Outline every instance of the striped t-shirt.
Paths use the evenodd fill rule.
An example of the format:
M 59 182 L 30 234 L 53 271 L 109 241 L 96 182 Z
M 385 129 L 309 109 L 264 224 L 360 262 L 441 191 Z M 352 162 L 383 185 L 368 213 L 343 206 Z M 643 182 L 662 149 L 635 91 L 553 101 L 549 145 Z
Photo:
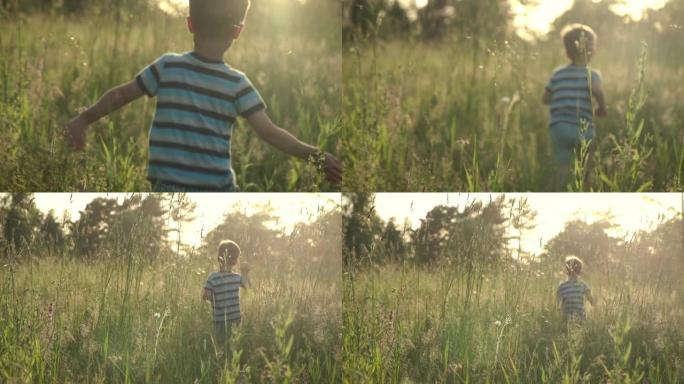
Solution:
M 601 83 L 601 74 L 597 70 L 591 69 L 585 66 L 569 65 L 555 69 L 545 89 L 551 94 L 550 110 L 551 114 L 551 119 L 550 126 L 552 127 L 557 124 L 568 124 L 579 127 L 585 126 L 589 129 L 594 129 L 593 115 L 594 107 L 592 96 L 591 87 Z M 588 79 L 590 70 L 591 76 L 591 83 Z
M 235 70 L 223 62 L 206 59 L 193 52 L 181 54 L 165 54 L 141 71 L 135 78 L 140 89 L 150 97 L 156 96 L 156 109 L 149 135 L 149 152 L 148 177 L 153 184 L 158 183 L 178 186 L 197 191 L 223 191 L 235 189 L 234 173 L 231 166 L 231 136 L 237 116 L 247 117 L 265 107 L 264 101 L 244 73 Z
M 590 288 L 582 281 L 575 279 L 570 279 L 560 284 L 557 290 L 557 297 L 561 305 L 562 311 L 565 318 L 585 319 L 585 305 L 584 307 L 585 296 L 590 292 Z
M 240 321 L 241 316 L 239 300 L 239 291 L 241 286 L 243 286 L 243 281 L 241 275 L 230 272 L 212 272 L 209 276 L 205 284 L 205 289 L 211 290 L 213 297 L 212 303 L 213 313 L 213 319 L 215 323 L 232 323 Z

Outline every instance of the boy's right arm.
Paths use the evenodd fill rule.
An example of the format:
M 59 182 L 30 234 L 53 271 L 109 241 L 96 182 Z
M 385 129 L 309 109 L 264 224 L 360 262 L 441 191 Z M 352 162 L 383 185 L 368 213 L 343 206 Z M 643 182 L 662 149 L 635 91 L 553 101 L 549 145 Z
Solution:
M 203 291 L 202 299 L 211 301 L 212 300 L 213 292 L 208 288 L 204 288 Z
M 547 88 L 546 87 L 545 91 L 542 101 L 544 105 L 550 105 L 552 96 L 551 91 Z
M 125 84 L 113 88 L 104 94 L 102 98 L 95 104 L 68 123 L 66 127 L 66 134 L 70 144 L 76 150 L 81 150 L 85 146 L 86 130 L 88 126 L 103 117 L 115 111 L 140 97 L 144 94 L 139 85 L 134 80 Z

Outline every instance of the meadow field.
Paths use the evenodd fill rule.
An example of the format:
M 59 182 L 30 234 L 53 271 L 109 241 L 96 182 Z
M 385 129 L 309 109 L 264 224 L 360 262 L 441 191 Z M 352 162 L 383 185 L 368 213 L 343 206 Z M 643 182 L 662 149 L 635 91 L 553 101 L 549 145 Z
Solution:
M 94 216 L 70 227 L 63 246 L 39 236 L 16 247 L 5 238 L 0 239 L 0 382 L 7 383 L 306 383 L 338 383 L 341 379 L 341 312 L 342 292 L 339 221 L 328 211 L 326 221 L 299 225 L 291 232 L 262 226 L 271 217 L 263 213 L 253 216 L 234 214 L 227 219 L 230 225 L 222 224 L 208 233 L 203 245 L 178 254 L 175 243 L 158 242 L 155 227 L 159 221 L 146 215 L 140 217 L 138 208 L 130 209 L 127 201 L 118 215 L 97 226 L 109 228 L 104 234 L 90 236 L 85 244 L 78 228 Z M 226 348 L 215 341 L 211 304 L 200 297 L 209 273 L 217 270 L 216 243 L 226 238 L 235 239 L 242 247 L 239 265 L 233 270 L 249 278 L 249 285 L 240 291 L 241 324 L 232 326 L 233 332 Z M 11 233 L 6 228 L 7 220 L 3 219 L 3 234 Z
M 440 38 L 429 40 L 414 36 L 380 35 L 384 26 L 380 15 L 376 24 L 369 27 L 368 37 L 345 41 L 343 68 L 343 104 L 347 182 L 347 191 L 546 191 L 554 189 L 550 181 L 553 173 L 548 123 L 548 107 L 542 104 L 542 96 L 552 70 L 568 62 L 556 31 L 539 41 L 524 41 L 509 33 L 497 39 L 478 36 L 476 32 L 459 31 L 459 21 L 451 21 L 453 27 Z M 682 69 L 679 53 L 663 36 L 681 34 L 681 27 L 674 22 L 661 33 L 651 31 L 651 19 L 641 27 L 625 26 L 605 34 L 597 12 L 591 25 L 599 30 L 598 51 L 590 66 L 602 71 L 609 116 L 597 120 L 594 156 L 576 163 L 576 175 L 562 191 L 681 191 L 684 172 L 684 115 Z M 488 16 L 484 15 L 472 23 L 482 22 L 483 29 Z M 589 178 L 578 177 L 589 168 Z M 566 20 L 584 22 L 583 18 L 573 17 Z M 388 19 L 394 8 L 381 15 Z M 456 16 L 461 8 L 456 4 Z
M 166 52 L 182 52 L 192 50 L 192 37 L 187 31 L 184 15 L 172 16 L 136 0 L 124 0 L 113 2 L 97 2 L 77 12 L 64 13 L 58 9 L 0 10 L 0 191 L 145 191 L 151 188 L 146 179 L 147 135 L 155 106 L 154 100 L 144 97 L 91 127 L 85 153 L 74 153 L 65 144 L 62 135 L 63 126 L 83 108 L 89 106 L 111 87 L 132 80 L 140 70 Z M 273 1 L 267 4 L 260 3 L 248 17 L 246 31 L 225 57 L 230 65 L 247 73 L 266 101 L 272 120 L 305 141 L 336 153 L 339 131 L 341 67 L 339 16 L 336 7 L 310 3 L 307 9 L 301 3 Z M 243 191 L 316 191 L 334 188 L 322 180 L 315 167 L 299 160 L 291 159 L 259 140 L 255 133 L 242 121 L 236 129 L 233 139 L 233 162 L 238 184 Z
M 227 353 L 213 341 L 213 330 L 210 304 L 201 300 L 201 290 L 209 272 L 215 270 L 213 260 L 195 264 L 178 262 L 152 267 L 118 265 L 114 263 L 92 265 L 50 259 L 27 265 L 3 265 L 0 310 L 0 377 L 4 383 L 122 382 L 194 382 L 198 383 L 297 382 L 334 383 L 341 377 L 339 339 L 341 295 L 339 284 L 331 284 L 329 278 L 280 273 L 257 267 L 250 276 L 252 287 L 241 293 L 243 321 L 230 341 L 231 351 Z
M 424 382 L 483 383 L 676 383 L 684 382 L 684 334 L 680 325 L 684 323 L 684 287 L 680 281 L 660 281 L 652 277 L 637 279 L 617 273 L 607 276 L 591 272 L 581 278 L 589 283 L 597 300 L 597 306 L 588 310 L 588 320 L 580 327 L 568 327 L 562 320 L 555 304 L 555 289 L 564 276 L 555 268 L 511 264 L 493 271 L 478 267 L 468 270 L 454 266 L 431 269 L 407 265 L 389 265 L 348 273 L 345 277 L 344 344 L 345 380 L 350 383 L 367 382 L 401 383 Z

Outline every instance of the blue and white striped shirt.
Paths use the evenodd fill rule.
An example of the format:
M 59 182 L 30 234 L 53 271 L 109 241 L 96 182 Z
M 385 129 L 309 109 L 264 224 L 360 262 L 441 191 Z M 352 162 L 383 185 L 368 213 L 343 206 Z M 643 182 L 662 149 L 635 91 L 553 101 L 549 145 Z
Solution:
M 212 272 L 209 276 L 205 284 L 205 289 L 210 290 L 213 298 L 212 302 L 213 316 L 214 323 L 232 323 L 240 321 L 241 317 L 239 298 L 239 291 L 241 286 L 243 286 L 243 281 L 241 275 L 230 272 Z
M 231 136 L 237 116 L 247 117 L 265 107 L 264 101 L 244 73 L 235 70 L 223 62 L 206 59 L 192 52 L 181 54 L 165 54 L 141 71 L 135 78 L 142 91 L 150 97 L 156 97 L 156 110 L 149 136 L 149 151 L 148 178 L 153 182 L 180 186 L 193 190 L 233 190 L 235 185 L 235 177 L 231 165 Z
M 558 300 L 561 304 L 562 311 L 565 318 L 585 319 L 585 296 L 591 291 L 587 284 L 582 281 L 575 279 L 570 279 L 558 285 L 557 296 Z
M 552 127 L 557 124 L 570 124 L 578 127 L 585 126 L 589 129 L 594 129 L 593 114 L 595 109 L 592 97 L 591 87 L 600 84 L 602 80 L 600 72 L 585 66 L 569 65 L 555 69 L 545 89 L 551 94 L 550 110 L 551 114 L 551 119 L 550 126 Z M 591 81 L 589 81 L 589 73 L 591 73 Z

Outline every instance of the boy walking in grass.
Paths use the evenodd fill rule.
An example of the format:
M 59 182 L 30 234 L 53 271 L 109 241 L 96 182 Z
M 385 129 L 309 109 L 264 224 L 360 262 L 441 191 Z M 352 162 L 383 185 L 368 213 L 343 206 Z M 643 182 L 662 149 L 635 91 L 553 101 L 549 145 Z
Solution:
M 546 87 L 543 102 L 550 107 L 550 128 L 552 147 L 557 167 L 553 187 L 556 191 L 563 189 L 567 186 L 575 161 L 575 155 L 581 153 L 583 148 L 586 154 L 590 156 L 594 146 L 592 142 L 595 134 L 594 117 L 604 117 L 607 113 L 600 72 L 589 67 L 589 63 L 596 51 L 597 37 L 596 33 L 588 26 L 579 24 L 573 24 L 564 28 L 561 34 L 567 55 L 572 63 L 554 70 Z M 583 176 L 588 175 L 587 167 Z
M 568 320 L 582 322 L 586 317 L 584 300 L 586 299 L 594 306 L 595 302 L 588 285 L 579 279 L 583 263 L 577 256 L 568 256 L 565 260 L 565 269 L 568 276 L 568 279 L 560 284 L 557 289 L 557 300 L 566 321 Z
M 131 81 L 110 90 L 94 105 L 68 123 L 67 134 L 72 146 L 78 150 L 84 148 L 87 126 L 144 95 L 157 98 L 155 115 L 149 134 L 148 177 L 155 192 L 232 191 L 238 189 L 231 164 L 231 139 L 235 122 L 238 116 L 245 118 L 261 139 L 287 154 L 315 162 L 325 173 L 328 180 L 334 183 L 341 182 L 342 164 L 332 155 L 300 141 L 291 134 L 273 123 L 266 112 L 266 105 L 258 92 L 244 73 L 234 69 L 223 61 L 223 56 L 243 30 L 245 17 L 250 4 L 248 0 L 189 0 L 190 15 L 187 19 L 188 30 L 194 35 L 194 51 L 180 54 L 164 54 L 144 69 Z
M 226 339 L 230 334 L 232 324 L 238 324 L 241 320 L 241 315 L 239 299 L 239 294 L 240 288 L 247 288 L 249 284 L 247 276 L 248 270 L 244 265 L 242 271 L 245 275 L 243 276 L 231 270 L 237 263 L 240 252 L 239 246 L 235 242 L 228 240 L 220 242 L 218 249 L 218 255 L 219 271 L 210 274 L 205 284 L 203 292 L 203 299 L 210 301 L 212 305 L 214 332 L 216 340 L 221 344 L 225 343 Z

